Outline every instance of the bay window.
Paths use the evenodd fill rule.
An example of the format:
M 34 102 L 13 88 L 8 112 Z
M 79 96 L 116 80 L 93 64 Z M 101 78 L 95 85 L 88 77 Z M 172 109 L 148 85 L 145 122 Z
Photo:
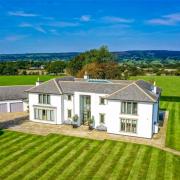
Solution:
M 34 108 L 34 119 L 39 120 L 50 121 L 54 121 L 55 120 L 54 111 L 55 110 L 44 109 Z

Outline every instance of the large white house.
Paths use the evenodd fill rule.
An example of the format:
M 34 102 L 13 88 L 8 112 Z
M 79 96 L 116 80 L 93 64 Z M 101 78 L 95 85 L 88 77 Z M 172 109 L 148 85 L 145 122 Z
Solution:
M 120 80 L 102 80 L 90 79 L 86 75 L 84 79 L 80 79 L 72 77 L 56 78 L 33 87 L 27 91 L 29 94 L 29 106 L 30 120 L 32 121 L 44 123 L 57 124 L 70 123 L 74 115 L 78 115 L 78 124 L 79 126 L 85 123 L 90 117 L 94 117 L 94 128 L 106 130 L 109 133 L 127 135 L 147 138 L 151 138 L 157 125 L 159 112 L 159 105 L 160 89 L 147 82 L 140 80 L 136 81 Z

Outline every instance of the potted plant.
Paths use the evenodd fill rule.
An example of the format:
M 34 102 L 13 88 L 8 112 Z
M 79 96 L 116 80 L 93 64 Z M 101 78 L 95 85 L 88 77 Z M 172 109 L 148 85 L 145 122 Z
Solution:
M 94 116 L 93 116 L 88 120 L 89 130 L 93 130 L 94 128 Z
M 74 115 L 73 118 L 73 124 L 72 122 L 73 128 L 77 128 L 78 126 L 78 115 Z

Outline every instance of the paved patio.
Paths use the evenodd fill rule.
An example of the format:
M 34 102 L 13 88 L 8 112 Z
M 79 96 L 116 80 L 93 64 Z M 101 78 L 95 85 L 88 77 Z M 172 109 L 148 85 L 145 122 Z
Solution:
M 165 147 L 166 129 L 167 128 L 168 112 L 166 111 L 163 125 L 160 129 L 159 133 L 154 135 L 152 139 L 146 139 L 142 138 L 119 135 L 109 134 L 106 132 L 101 131 L 93 130 L 92 131 L 88 130 L 88 126 L 81 126 L 77 128 L 72 128 L 72 126 L 70 125 L 57 125 L 45 124 L 33 122 L 27 120 L 23 122 L 24 123 L 8 128 L 14 131 L 18 131 L 28 133 L 43 135 L 47 135 L 51 133 L 67 135 L 81 137 L 100 140 L 105 140 L 105 139 L 121 141 L 128 142 L 136 143 L 140 144 L 144 144 L 156 147 L 178 155 L 180 155 L 180 152 L 169 148 Z

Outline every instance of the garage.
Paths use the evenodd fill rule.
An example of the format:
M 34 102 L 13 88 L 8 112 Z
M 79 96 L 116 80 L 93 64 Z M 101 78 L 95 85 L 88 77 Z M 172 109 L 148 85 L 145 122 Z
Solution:
M 23 112 L 23 103 L 21 102 L 18 102 L 14 103 L 10 103 L 10 112 Z
M 4 103 L 0 104 L 0 113 L 6 113 L 7 111 L 7 103 Z

